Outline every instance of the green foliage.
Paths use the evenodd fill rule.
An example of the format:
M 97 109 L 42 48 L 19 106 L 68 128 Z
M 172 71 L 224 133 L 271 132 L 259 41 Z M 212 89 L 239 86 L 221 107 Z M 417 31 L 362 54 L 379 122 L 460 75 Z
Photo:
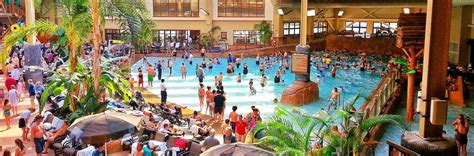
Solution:
M 42 95 L 40 102 L 41 110 L 44 108 L 47 98 L 52 95 L 66 94 L 66 99 L 64 102 L 63 109 L 70 109 L 71 112 L 76 113 L 75 116 L 88 115 L 104 111 L 106 104 L 109 101 L 100 102 L 99 97 L 94 97 L 93 84 L 92 69 L 89 62 L 81 59 L 75 72 L 71 72 L 67 69 L 61 69 L 65 71 L 52 71 L 46 68 L 36 67 L 31 67 L 34 69 L 39 69 L 45 71 L 51 72 L 54 74 L 49 78 L 50 82 Z M 111 97 L 115 97 L 116 92 L 124 102 L 128 102 L 132 96 L 131 92 L 128 88 L 129 84 L 123 77 L 121 71 L 114 71 L 112 68 L 112 62 L 125 58 L 117 58 L 113 59 L 101 58 L 102 60 L 101 66 L 100 87 L 101 93 L 106 93 Z M 75 86 L 79 86 L 78 91 L 87 93 L 85 95 L 75 94 Z M 79 102 L 72 106 L 71 98 L 76 97 Z
M 143 50 L 146 46 L 152 42 L 154 34 L 152 30 L 154 25 L 149 12 L 142 0 L 102 0 L 100 6 L 101 16 L 110 18 L 114 21 L 124 30 L 123 35 L 123 39 L 131 42 L 131 44 L 139 50 Z
M 260 22 L 262 23 L 256 24 L 254 25 L 254 29 L 260 32 L 259 36 L 260 34 L 259 38 L 261 42 L 265 44 L 269 42 L 271 37 L 272 37 L 273 33 L 273 31 L 271 29 L 271 25 L 265 21 Z
M 203 34 L 200 35 L 200 42 L 201 46 L 202 46 L 208 49 L 212 47 L 216 44 L 217 40 L 214 35 L 216 32 L 221 30 L 222 29 L 218 26 L 213 26 L 207 33 Z
M 357 152 L 361 150 L 364 145 L 364 141 L 365 133 L 378 124 L 391 123 L 398 125 L 405 129 L 408 128 L 403 116 L 397 115 L 381 115 L 368 119 L 364 119 L 361 112 L 351 112 L 350 109 L 356 102 L 364 97 L 357 95 L 346 102 L 346 107 L 341 110 L 336 110 L 334 114 L 330 115 L 324 110 L 317 112 L 311 116 L 299 108 L 295 108 L 287 109 L 281 106 L 275 107 L 274 117 L 265 120 L 261 123 L 257 124 L 253 131 L 263 130 L 265 137 L 258 140 L 258 143 L 273 149 L 280 155 L 330 155 L 334 152 L 344 155 L 349 155 L 353 152 Z M 325 141 L 329 146 L 321 147 L 310 147 L 309 140 L 316 140 L 317 144 L 322 145 Z M 332 131 L 332 126 L 337 126 L 343 129 L 339 129 L 340 136 Z
M 400 58 L 399 58 L 395 60 L 394 63 L 400 65 L 402 65 L 402 71 L 408 74 L 415 74 L 418 72 L 414 69 L 409 69 L 408 66 L 408 61 L 404 59 Z M 418 64 L 418 67 L 422 67 L 422 64 Z

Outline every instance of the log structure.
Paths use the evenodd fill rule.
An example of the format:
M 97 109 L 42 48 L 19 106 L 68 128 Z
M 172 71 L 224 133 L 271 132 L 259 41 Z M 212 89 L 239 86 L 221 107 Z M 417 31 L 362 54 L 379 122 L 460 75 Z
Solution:
M 424 45 L 425 33 L 426 17 L 426 13 L 413 13 L 411 14 L 400 14 L 398 23 L 397 34 L 397 47 L 400 48 L 406 48 L 413 47 L 417 50 L 423 49 Z
M 417 58 L 423 54 L 423 51 L 425 40 L 426 14 L 427 13 L 414 13 L 410 14 L 400 14 L 398 23 L 397 34 L 397 41 L 396 46 L 402 49 L 407 56 L 407 66 L 410 71 L 414 71 L 417 67 Z M 414 106 L 415 82 L 415 72 L 408 72 L 407 81 L 407 107 L 406 120 L 412 121 L 415 113 Z

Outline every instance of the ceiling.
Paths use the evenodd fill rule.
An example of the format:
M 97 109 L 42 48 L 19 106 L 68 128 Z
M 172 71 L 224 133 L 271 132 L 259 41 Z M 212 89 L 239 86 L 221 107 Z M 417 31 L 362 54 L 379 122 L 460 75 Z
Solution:
M 396 7 L 426 7 L 427 0 L 308 0 L 309 5 L 310 7 L 321 8 L 373 8 Z M 300 8 L 300 4 L 301 0 L 272 0 L 272 3 L 276 6 L 296 8 Z M 453 6 L 474 5 L 474 0 L 452 0 Z

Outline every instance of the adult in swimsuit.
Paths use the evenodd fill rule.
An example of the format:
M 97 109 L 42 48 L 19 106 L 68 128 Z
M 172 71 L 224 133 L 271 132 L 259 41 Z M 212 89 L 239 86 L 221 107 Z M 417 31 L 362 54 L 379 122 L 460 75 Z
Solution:
M 455 137 L 457 145 L 457 148 L 459 155 L 463 156 L 467 156 L 466 146 L 468 141 L 467 133 L 469 132 L 469 121 L 467 120 L 466 119 L 463 114 L 459 114 L 458 118 L 451 124 L 454 126 L 455 126 L 455 133 L 456 131 Z

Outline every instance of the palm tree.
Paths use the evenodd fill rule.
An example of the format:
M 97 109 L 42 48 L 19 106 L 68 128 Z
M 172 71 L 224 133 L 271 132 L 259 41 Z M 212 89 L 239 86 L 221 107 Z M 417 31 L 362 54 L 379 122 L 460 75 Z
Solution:
M 44 107 L 48 97 L 52 95 L 56 96 L 62 94 L 66 94 L 66 97 L 64 101 L 63 108 L 69 110 L 73 113 L 80 110 L 82 111 L 75 115 L 80 115 L 81 113 L 85 113 L 85 115 L 103 111 L 102 107 L 96 107 L 98 106 L 102 106 L 102 103 L 107 101 L 102 101 L 99 96 L 94 96 L 95 92 L 93 86 L 93 80 L 96 78 L 92 76 L 93 72 L 90 61 L 79 59 L 79 63 L 75 72 L 72 72 L 68 69 L 57 71 L 53 71 L 49 69 L 40 67 L 30 67 L 53 73 L 54 74 L 47 79 L 52 82 L 50 82 L 42 95 L 40 102 L 41 111 Z M 125 102 L 129 101 L 132 94 L 128 88 L 129 86 L 128 81 L 126 81 L 122 75 L 121 70 L 114 69 L 113 62 L 127 58 L 117 58 L 113 59 L 101 58 L 102 61 L 100 65 L 101 69 L 101 73 L 99 78 L 99 92 L 106 93 L 111 97 L 115 97 L 117 95 Z M 94 107 L 102 109 L 86 109 Z M 75 103 L 77 99 L 81 103 Z M 77 89 L 72 87 L 77 86 Z
M 207 49 L 209 49 L 214 45 L 217 40 L 215 39 L 214 35 L 216 32 L 221 30 L 222 29 L 218 26 L 214 26 L 206 33 L 201 35 L 200 39 L 201 45 Z
M 277 106 L 275 109 L 274 116 L 260 123 L 254 128 L 253 132 L 255 133 L 263 130 L 264 137 L 258 140 L 258 143 L 266 146 L 275 150 L 278 155 L 302 155 L 311 154 L 312 149 L 310 146 L 310 139 L 312 134 L 316 131 L 321 131 L 328 125 L 314 117 L 308 114 L 304 111 L 298 108 L 287 109 L 281 106 Z
M 99 4 L 99 0 L 89 0 L 92 16 L 92 22 L 93 30 L 92 28 L 93 38 L 93 48 L 94 46 L 93 61 L 92 63 L 93 67 L 93 72 L 94 82 L 93 80 L 94 88 L 94 93 L 96 97 L 100 96 L 99 84 L 100 70 L 100 56 L 101 52 L 100 45 L 100 29 Z
M 265 21 L 260 22 L 262 23 L 256 24 L 254 25 L 254 29 L 258 31 L 259 31 L 259 38 L 260 40 L 264 45 L 268 43 L 273 34 L 273 31 L 271 29 L 271 25 Z
M 347 102 L 342 110 L 336 110 L 333 115 L 329 115 L 326 111 L 322 110 L 310 116 L 302 110 L 298 108 L 285 109 L 284 107 L 280 106 L 275 107 L 274 117 L 267 119 L 255 127 L 254 132 L 262 130 L 265 136 L 258 141 L 258 143 L 273 149 L 280 155 L 319 155 L 326 154 L 330 155 L 334 152 L 338 152 L 341 155 L 348 155 L 359 152 L 364 145 L 365 133 L 369 131 L 375 125 L 386 123 L 393 123 L 407 129 L 407 126 L 403 117 L 399 115 L 381 115 L 367 119 L 362 118 L 361 113 L 351 111 L 352 106 L 362 97 L 358 95 L 351 100 Z M 332 131 L 331 127 L 335 125 L 342 128 L 341 133 L 342 137 Z M 315 140 L 318 146 L 310 147 L 310 140 Z M 321 147 L 323 142 L 326 142 L 329 146 Z

